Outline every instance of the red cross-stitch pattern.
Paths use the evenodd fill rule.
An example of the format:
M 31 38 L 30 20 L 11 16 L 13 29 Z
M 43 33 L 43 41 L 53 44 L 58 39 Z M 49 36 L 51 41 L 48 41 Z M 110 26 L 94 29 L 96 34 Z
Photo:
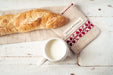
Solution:
M 67 43 L 71 46 L 75 43 L 82 37 L 95 26 L 89 22 L 91 21 L 86 21 L 86 22 L 72 33 L 66 40 Z

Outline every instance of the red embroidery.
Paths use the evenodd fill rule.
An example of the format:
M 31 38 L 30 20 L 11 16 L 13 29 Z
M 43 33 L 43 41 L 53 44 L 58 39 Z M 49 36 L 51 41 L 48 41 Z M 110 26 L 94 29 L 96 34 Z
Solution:
M 89 22 L 91 21 L 88 21 L 86 22 L 75 31 L 66 39 L 67 43 L 71 46 L 75 43 L 82 37 L 90 30 L 95 26 Z
M 72 5 L 73 7 L 73 3 L 71 3 L 71 5 L 66 8 L 68 9 L 65 9 L 61 14 L 63 15 Z

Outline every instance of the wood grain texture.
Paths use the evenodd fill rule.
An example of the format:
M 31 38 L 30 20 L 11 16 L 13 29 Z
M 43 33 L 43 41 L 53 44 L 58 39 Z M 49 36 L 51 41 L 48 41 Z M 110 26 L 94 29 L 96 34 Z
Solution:
M 113 18 L 112 16 L 112 18 L 110 17 L 89 17 L 91 21 L 93 21 L 95 25 L 99 25 L 97 26 L 101 29 L 101 33 L 98 38 L 91 43 L 82 51 L 78 60 L 79 64 L 82 66 L 113 66 L 113 60 L 112 62 L 113 57 L 112 53 L 113 55 L 113 23 L 111 22 Z M 92 59 L 93 57 L 93 61 Z
M 71 75 L 69 74 L 74 73 L 76 75 L 112 75 L 113 71 L 113 68 L 111 67 L 78 67 L 75 65 L 48 65 L 40 67 L 40 68 L 34 65 L 20 65 L 14 66 L 16 65 L 11 65 L 8 67 L 9 69 L 4 70 L 4 67 L 6 67 L 9 65 L 1 65 L 0 64 L 1 68 L 2 73 L 1 71 L 0 74 L 4 75 L 8 75 L 8 73 L 12 75 L 16 75 L 14 74 L 18 75 L 22 74 L 20 75 L 38 75 L 36 74 L 41 75 L 46 75 L 44 74 L 49 75 L 54 75 L 52 74 L 57 75 Z M 11 70 L 12 69 L 14 70 Z
M 56 63 L 50 63 L 48 62 L 43 65 L 43 67 L 40 67 L 36 66 L 36 63 L 42 58 L 42 54 L 40 50 L 41 50 L 43 45 L 44 41 L 39 41 L 37 42 L 41 44 L 34 43 L 30 43 L 14 44 L 4 45 L 0 45 L 0 75 L 21 75 L 38 75 L 36 74 L 45 75 L 69 75 L 72 73 L 74 73 L 76 75 L 112 75 L 113 73 L 113 54 L 112 56 L 113 50 L 113 26 L 113 1 L 111 0 L 72 0 L 77 6 L 77 7 L 81 9 L 84 13 L 90 20 L 93 24 L 98 26 L 101 30 L 102 31 L 101 35 L 84 49 L 81 53 L 79 57 L 79 62 L 78 62 L 81 67 L 77 65 L 77 57 L 78 56 L 74 55 L 70 58 L 68 58 L 64 61 Z M 70 1 L 64 0 L 31 0 L 33 1 L 27 0 L 0 0 L 0 8 L 1 12 L 3 10 L 22 9 L 29 8 L 43 7 L 48 6 L 59 6 L 67 4 Z M 7 38 L 3 38 L 2 41 L 4 43 L 8 41 L 3 41 L 4 39 L 8 39 Z M 24 37 L 22 40 L 26 40 Z M 16 35 L 15 38 L 17 38 Z M 27 40 L 31 40 L 29 39 L 27 39 Z M 25 35 L 28 36 L 30 35 Z M 17 36 L 20 37 L 22 36 Z M 36 46 L 39 45 L 38 47 Z M 16 47 L 11 47 L 14 46 Z

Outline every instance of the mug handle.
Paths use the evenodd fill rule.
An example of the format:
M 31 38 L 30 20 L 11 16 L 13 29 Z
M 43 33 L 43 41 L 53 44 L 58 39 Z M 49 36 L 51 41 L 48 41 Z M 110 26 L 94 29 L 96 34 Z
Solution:
M 43 59 L 38 63 L 36 64 L 39 66 L 43 65 L 46 61 L 47 61 L 49 60 L 45 58 L 41 58 Z

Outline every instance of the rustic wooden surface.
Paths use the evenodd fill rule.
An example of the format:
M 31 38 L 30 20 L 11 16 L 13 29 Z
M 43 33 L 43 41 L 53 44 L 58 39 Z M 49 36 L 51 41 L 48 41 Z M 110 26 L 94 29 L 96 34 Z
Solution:
M 73 73 L 73 74 L 78 75 L 113 75 L 113 0 L 72 0 L 77 6 L 90 20 L 93 24 L 97 26 L 101 29 L 101 33 L 99 37 L 91 43 L 77 56 L 78 55 L 73 55 L 65 60 L 60 62 L 54 63 L 47 62 L 41 67 L 37 66 L 37 63 L 43 58 L 42 54 L 42 50 L 44 43 L 44 41 L 40 41 L 24 43 L 8 44 L 4 45 L 0 45 L 0 75 L 24 75 L 69 75 Z M 20 9 L 41 7 L 50 6 L 58 6 L 65 5 L 70 1 L 64 0 L 21 0 L 0 0 L 0 10 L 4 10 Z M 78 65 L 79 63 L 79 67 Z

